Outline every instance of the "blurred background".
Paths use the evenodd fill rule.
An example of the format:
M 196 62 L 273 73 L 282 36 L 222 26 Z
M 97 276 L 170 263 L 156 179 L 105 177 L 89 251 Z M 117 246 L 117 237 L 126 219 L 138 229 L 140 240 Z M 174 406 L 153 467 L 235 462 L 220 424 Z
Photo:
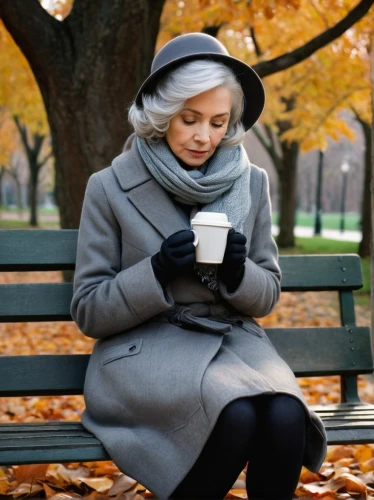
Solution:
M 232 55 L 245 61 L 255 69 L 263 80 L 267 96 L 265 111 L 256 125 L 246 135 L 245 146 L 251 161 L 266 170 L 269 176 L 273 213 L 273 232 L 282 253 L 355 252 L 364 258 L 366 294 L 369 288 L 368 282 L 371 229 L 370 191 L 371 175 L 371 128 L 372 116 L 370 70 L 370 56 L 374 19 L 373 0 L 147 0 L 129 1 L 47 0 L 27 2 L 5 0 L 0 8 L 0 76 L 0 228 L 78 228 L 86 181 L 92 173 L 110 165 L 113 158 L 119 154 L 131 129 L 127 121 L 127 110 L 140 85 L 149 73 L 153 56 L 167 41 L 178 35 L 194 31 L 209 33 L 223 42 Z

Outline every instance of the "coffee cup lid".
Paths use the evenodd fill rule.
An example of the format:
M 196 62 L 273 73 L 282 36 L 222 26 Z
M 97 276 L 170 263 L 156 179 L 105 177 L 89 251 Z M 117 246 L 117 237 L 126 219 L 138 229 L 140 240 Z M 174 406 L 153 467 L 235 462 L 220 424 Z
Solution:
M 217 227 L 232 228 L 232 224 L 230 222 L 226 222 L 202 221 L 197 221 L 194 219 L 192 220 L 191 221 L 191 225 L 196 226 L 206 226 Z
M 197 212 L 193 220 L 195 222 L 205 222 L 203 223 L 211 222 L 226 223 L 228 222 L 228 218 L 226 214 L 225 213 L 209 212 L 205 212 L 199 211 L 201 212 Z

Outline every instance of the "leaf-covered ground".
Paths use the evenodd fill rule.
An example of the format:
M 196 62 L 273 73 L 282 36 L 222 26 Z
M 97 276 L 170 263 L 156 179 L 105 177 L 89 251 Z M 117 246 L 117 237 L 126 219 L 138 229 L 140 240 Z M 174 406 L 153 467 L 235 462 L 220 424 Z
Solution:
M 141 499 L 153 496 L 145 488 L 120 472 L 112 462 L 27 465 L 0 468 L 0 499 L 5 499 L 29 496 L 54 500 L 67 500 L 84 497 L 96 500 L 112 498 L 119 500 Z M 302 470 L 295 497 L 304 500 L 311 498 L 326 500 L 344 499 L 374 500 L 374 445 L 330 446 L 324 463 L 318 475 L 306 470 Z M 0 324 L 0 354 L 5 355 L 88 353 L 92 350 L 93 340 L 83 336 L 72 322 L 41 323 L 29 323 Z M 336 294 L 327 292 L 315 293 L 284 293 L 278 305 L 271 315 L 258 321 L 265 327 L 288 326 L 339 326 L 338 299 Z M 58 397 L 21 397 L 0 399 L 0 423 L 51 420 L 79 420 L 84 407 L 83 397 L 79 396 Z M 297 379 L 309 404 L 339 402 L 339 377 L 317 377 Z M 43 282 L 58 282 L 62 279 L 58 272 L 42 273 L 0 273 L 0 283 Z M 359 388 L 361 399 L 374 404 L 374 384 L 369 377 L 359 377 Z M 245 470 L 234 484 L 227 498 L 246 498 L 245 485 Z M 364 308 L 356 307 L 357 325 L 370 325 L 370 312 Z M 273 471 L 269 465 L 269 482 Z

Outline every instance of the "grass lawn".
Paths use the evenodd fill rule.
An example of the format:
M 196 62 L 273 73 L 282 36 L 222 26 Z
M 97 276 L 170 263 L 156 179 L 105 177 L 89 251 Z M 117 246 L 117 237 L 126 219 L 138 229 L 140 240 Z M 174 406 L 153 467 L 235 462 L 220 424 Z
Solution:
M 322 215 L 322 229 L 335 229 L 340 230 L 340 221 L 341 217 L 340 213 L 326 213 Z M 315 215 L 303 212 L 296 212 L 296 225 L 304 227 L 314 227 L 315 223 Z M 345 230 L 360 230 L 360 214 L 352 213 L 346 213 L 345 216 Z M 278 218 L 278 214 L 273 212 L 273 224 L 277 224 Z
M 18 208 L 7 208 L 1 205 L 0 206 L 0 212 L 6 213 L 29 214 L 29 209 L 27 208 L 19 210 Z M 37 208 L 38 214 L 48 214 L 58 215 L 59 213 L 58 209 L 56 208 L 45 208 L 39 207 Z
M 307 238 L 300 238 L 296 237 L 296 247 L 294 248 L 278 249 L 281 255 L 314 254 L 331 254 L 352 253 L 357 254 L 358 250 L 358 243 L 354 242 L 332 240 L 319 237 Z M 370 307 L 370 258 L 361 259 L 364 286 L 361 289 L 354 292 L 356 302 L 361 305 Z
M 58 229 L 60 228 L 58 224 L 56 222 L 44 221 L 37 227 L 36 228 L 29 225 L 27 221 L 19 220 L 8 220 L 0 219 L 0 230 L 3 229 Z

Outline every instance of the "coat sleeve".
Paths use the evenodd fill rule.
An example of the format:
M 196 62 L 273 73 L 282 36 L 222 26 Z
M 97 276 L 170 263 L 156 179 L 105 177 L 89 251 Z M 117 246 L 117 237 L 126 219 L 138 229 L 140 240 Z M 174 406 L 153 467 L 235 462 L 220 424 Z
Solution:
M 229 294 L 225 285 L 220 282 L 219 287 L 222 297 L 236 309 L 243 314 L 259 318 L 269 314 L 279 299 L 280 293 L 280 284 L 281 272 L 278 263 L 278 250 L 271 233 L 271 207 L 268 178 L 265 171 L 261 169 L 262 177 L 262 186 L 258 212 L 256 217 L 248 255 L 245 265 L 245 272 L 242 281 L 235 293 Z
M 71 307 L 72 318 L 85 335 L 94 338 L 103 338 L 131 328 L 170 308 L 174 303 L 155 278 L 151 264 L 151 256 L 124 270 L 121 270 L 121 230 L 109 204 L 103 185 L 98 173 L 91 176 L 87 185 L 82 211 L 78 240 L 76 266 Z

